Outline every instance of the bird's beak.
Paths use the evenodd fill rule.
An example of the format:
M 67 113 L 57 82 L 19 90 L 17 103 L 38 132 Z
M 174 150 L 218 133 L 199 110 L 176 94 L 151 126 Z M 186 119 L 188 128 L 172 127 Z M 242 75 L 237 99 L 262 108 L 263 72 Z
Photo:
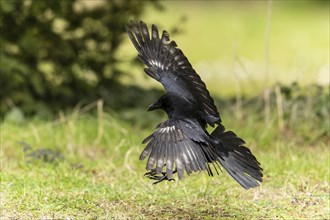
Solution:
M 158 103 L 154 103 L 152 104 L 148 107 L 147 111 L 150 111 L 160 109 L 160 105 Z

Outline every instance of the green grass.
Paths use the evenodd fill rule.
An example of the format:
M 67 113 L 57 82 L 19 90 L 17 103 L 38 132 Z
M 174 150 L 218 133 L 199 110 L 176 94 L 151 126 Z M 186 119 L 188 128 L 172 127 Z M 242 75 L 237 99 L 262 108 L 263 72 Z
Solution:
M 276 103 L 271 102 L 272 112 L 269 125 L 265 125 L 259 103 L 243 103 L 242 110 L 236 111 L 235 102 L 231 107 L 218 105 L 225 126 L 234 131 L 246 141 L 264 168 L 264 181 L 260 187 L 247 191 L 242 188 L 226 173 L 211 178 L 204 173 L 195 174 L 180 181 L 151 185 L 152 181 L 143 177 L 146 161 L 139 161 L 138 157 L 143 148 L 141 141 L 154 130 L 154 126 L 161 120 L 158 115 L 140 110 L 115 113 L 111 109 L 94 114 L 86 114 L 82 111 L 75 111 L 67 116 L 60 114 L 58 121 L 29 120 L 18 123 L 6 121 L 1 123 L 1 186 L 0 191 L 1 219 L 112 219 L 234 219 L 299 219 L 329 219 L 330 208 L 329 143 L 329 102 L 326 96 L 318 109 L 310 111 L 309 106 L 319 95 L 299 101 L 301 97 L 307 96 L 314 91 L 307 88 L 303 94 L 291 92 L 298 102 L 289 105 L 283 97 L 284 127 L 279 128 L 279 116 L 276 112 Z M 264 88 L 265 68 L 265 33 L 266 3 L 259 1 L 249 5 L 241 5 L 222 2 L 211 2 L 207 4 L 178 2 L 166 2 L 167 11 L 163 13 L 149 7 L 141 19 L 168 30 L 177 25 L 183 32 L 171 35 L 185 53 L 208 87 L 212 95 L 226 96 L 257 94 Z M 307 2 L 296 5 L 278 1 L 273 1 L 269 56 L 270 60 L 270 84 L 278 81 L 286 83 L 291 81 L 328 83 L 329 57 L 329 16 L 328 7 L 316 7 Z M 144 75 L 141 67 L 133 68 L 129 61 L 137 54 L 128 40 L 117 56 L 126 56 L 127 62 L 122 63 L 122 69 L 133 76 L 121 78 L 123 82 L 146 87 L 161 86 Z M 42 148 L 61 151 L 65 159 L 52 163 L 34 159 L 24 152 L 20 141 L 28 143 L 34 151 Z M 187 21 L 182 24 L 177 24 L 182 16 L 187 16 Z M 316 110 L 324 117 L 317 119 Z
M 143 148 L 141 140 L 154 130 L 153 126 L 141 127 L 122 120 L 119 115 L 109 114 L 99 111 L 98 118 L 85 114 L 74 113 L 66 117 L 62 115 L 58 121 L 52 122 L 34 120 L 19 124 L 5 122 L 1 124 L 1 219 L 53 218 L 88 219 L 92 218 L 109 219 L 157 219 L 161 218 L 176 219 L 224 219 L 228 218 L 251 219 L 277 218 L 282 219 L 300 218 L 313 219 L 329 219 L 329 155 L 328 136 L 316 140 L 306 141 L 301 132 L 314 136 L 318 134 L 313 124 L 299 125 L 301 130 L 278 131 L 277 120 L 273 114 L 270 127 L 266 128 L 261 117 L 248 110 L 242 119 L 236 118 L 230 108 L 221 115 L 226 126 L 244 138 L 264 168 L 264 181 L 260 187 L 247 191 L 242 188 L 226 173 L 211 178 L 204 173 L 195 174 L 180 181 L 152 185 L 150 180 L 143 177 L 145 162 L 137 160 Z M 19 141 L 23 141 L 32 146 L 33 150 L 40 148 L 59 150 L 66 158 L 53 163 L 49 163 L 29 157 L 24 151 Z M 146 117 L 154 113 L 144 113 Z

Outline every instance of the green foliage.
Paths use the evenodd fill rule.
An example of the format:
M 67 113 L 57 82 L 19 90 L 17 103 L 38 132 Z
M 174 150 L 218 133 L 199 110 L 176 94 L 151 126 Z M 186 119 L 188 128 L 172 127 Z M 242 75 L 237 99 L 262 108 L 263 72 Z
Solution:
M 49 112 L 57 112 L 61 109 L 79 104 L 88 103 L 101 97 L 105 100 L 110 100 L 115 98 L 112 93 L 104 92 L 111 90 L 117 84 L 116 80 L 121 73 L 116 66 L 121 62 L 116 57 L 116 52 L 123 39 L 124 27 L 131 19 L 141 15 L 145 6 L 152 1 L 80 1 L 76 0 L 60 1 L 53 0 L 47 1 L 26 1 L 14 0 L 12 1 L 1 1 L 0 14 L 0 24 L 1 34 L 0 38 L 1 50 L 0 55 L 1 63 L 0 100 L 1 114 L 8 111 L 9 107 L 17 106 L 22 109 L 24 113 L 30 114 L 49 115 Z
M 302 131 L 307 124 L 311 130 L 319 131 L 317 135 L 316 135 L 310 139 L 311 141 L 320 138 L 328 137 L 330 131 L 329 129 L 330 123 L 329 119 L 330 115 L 330 86 L 321 86 L 313 84 L 305 86 L 301 86 L 294 82 L 291 86 L 281 86 L 281 97 L 283 100 L 282 108 L 284 113 L 283 118 L 286 126 L 292 129 L 301 131 L 305 137 L 310 136 Z M 314 123 L 310 124 L 313 120 Z M 298 120 L 301 123 L 297 123 Z M 300 126 L 303 124 L 305 126 Z

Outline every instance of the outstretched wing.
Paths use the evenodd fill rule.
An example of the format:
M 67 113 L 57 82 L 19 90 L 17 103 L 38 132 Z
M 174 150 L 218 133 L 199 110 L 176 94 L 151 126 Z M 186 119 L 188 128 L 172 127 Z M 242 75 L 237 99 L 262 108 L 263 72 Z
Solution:
M 259 182 L 262 182 L 262 169 L 259 163 L 256 158 L 247 147 L 243 146 L 245 143 L 241 138 L 237 137 L 235 133 L 231 131 L 225 131 L 224 126 L 220 125 L 212 132 L 211 137 L 219 142 L 216 149 L 218 156 L 217 160 L 234 179 L 242 186 L 247 189 L 259 186 Z
M 125 26 L 130 39 L 138 52 L 138 56 L 143 63 L 149 67 L 144 69 L 147 74 L 161 83 L 168 92 L 174 92 L 183 96 L 200 104 L 205 116 L 205 121 L 213 127 L 214 123 L 219 124 L 221 120 L 213 99 L 211 97 L 207 89 L 205 84 L 200 77 L 192 67 L 188 60 L 180 49 L 176 45 L 175 41 L 170 41 L 169 34 L 164 30 L 160 39 L 157 27 L 152 24 L 151 37 L 146 24 L 141 21 L 139 27 L 135 22 L 131 21 L 131 28 Z
M 159 174 L 163 172 L 164 165 L 166 168 L 167 179 L 171 179 L 174 171 L 176 168 L 180 180 L 184 176 L 184 171 L 189 175 L 193 172 L 206 170 L 209 175 L 213 175 L 208 163 L 217 159 L 213 157 L 216 153 L 212 152 L 212 147 L 207 144 L 206 138 L 203 134 L 188 123 L 184 121 L 167 120 L 159 125 L 156 131 L 145 139 L 142 143 L 148 143 L 140 156 L 140 160 L 142 160 L 149 156 L 146 168 L 148 171 L 156 167 L 156 173 Z M 216 166 L 215 168 L 217 172 Z

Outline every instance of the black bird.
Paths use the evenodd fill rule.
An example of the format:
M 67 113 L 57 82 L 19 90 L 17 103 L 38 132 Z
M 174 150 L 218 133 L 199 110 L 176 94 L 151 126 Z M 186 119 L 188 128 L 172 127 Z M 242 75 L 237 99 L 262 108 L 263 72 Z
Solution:
M 173 180 L 173 174 L 177 173 L 179 179 L 183 178 L 185 172 L 189 175 L 193 172 L 206 170 L 210 176 L 213 176 L 213 168 L 218 174 L 219 164 L 243 187 L 247 189 L 258 186 L 263 176 L 260 164 L 248 148 L 243 146 L 245 142 L 232 131 L 226 131 L 221 122 L 220 116 L 212 98 L 203 82 L 181 50 L 179 49 L 174 41 L 170 41 L 169 34 L 164 30 L 160 38 L 157 26 L 152 25 L 151 36 L 146 24 L 141 21 L 139 25 L 132 21 L 130 27 L 125 26 L 130 39 L 137 50 L 139 59 L 147 66 L 144 70 L 148 75 L 161 83 L 167 92 L 154 103 L 149 106 L 148 111 L 160 109 L 167 113 L 169 119 L 157 125 L 157 130 L 142 142 L 147 145 L 140 156 L 140 161 L 149 156 L 146 168 L 149 172 L 145 174 L 150 178 L 156 180 L 155 184 L 165 180 Z M 207 125 L 213 126 L 218 125 L 210 135 L 206 129 Z

